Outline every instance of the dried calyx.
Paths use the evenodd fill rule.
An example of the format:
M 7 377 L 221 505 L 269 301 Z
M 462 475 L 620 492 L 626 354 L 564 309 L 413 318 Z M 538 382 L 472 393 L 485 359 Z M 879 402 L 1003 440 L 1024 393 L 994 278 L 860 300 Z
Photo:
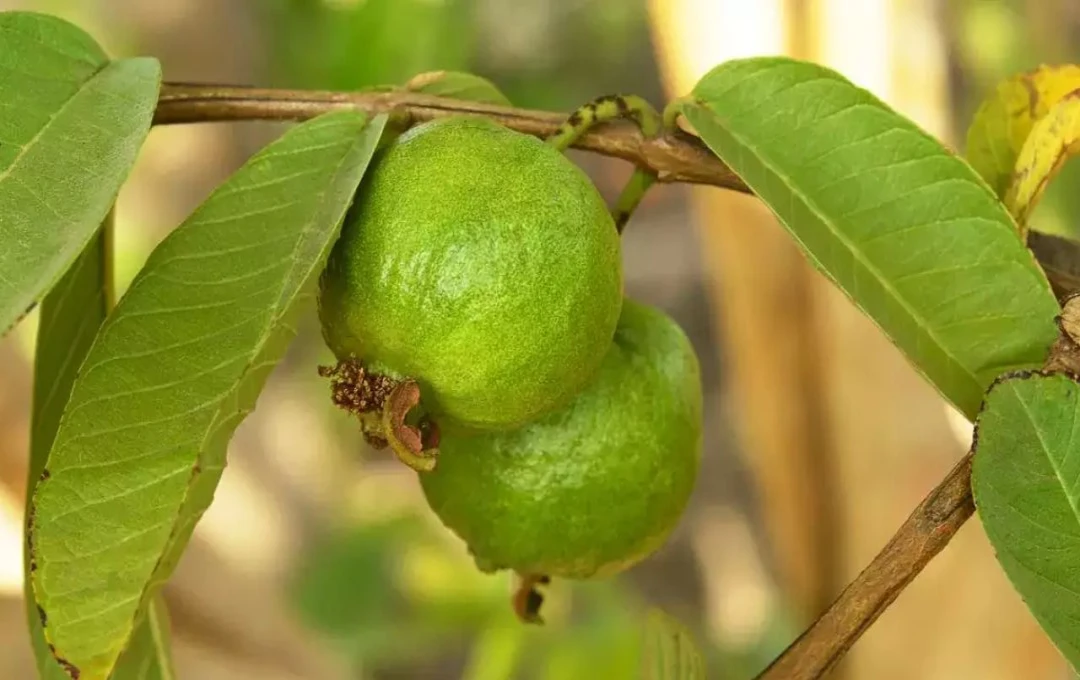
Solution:
M 335 366 L 319 366 L 319 375 L 330 380 L 332 402 L 338 407 L 357 416 L 365 440 L 375 449 L 383 449 L 389 446 L 403 463 L 418 471 L 430 471 L 435 467 L 438 450 L 439 431 L 435 422 L 425 416 L 415 419 L 415 425 L 406 421 L 420 402 L 420 387 L 414 380 L 396 380 L 387 376 L 367 371 L 361 363 L 353 358 L 337 362 Z
M 1044 367 L 1047 370 L 1063 370 L 1076 375 L 1080 375 L 1080 293 L 1073 293 L 1062 302 L 1062 312 L 1056 319 L 1059 330 L 1059 336 L 1052 346 L 1049 356 Z
M 515 614 L 521 621 L 526 623 L 541 624 L 545 623 L 540 613 L 545 598 L 539 587 L 549 585 L 551 580 L 549 576 L 543 575 L 519 575 L 519 582 L 512 598 L 512 603 Z

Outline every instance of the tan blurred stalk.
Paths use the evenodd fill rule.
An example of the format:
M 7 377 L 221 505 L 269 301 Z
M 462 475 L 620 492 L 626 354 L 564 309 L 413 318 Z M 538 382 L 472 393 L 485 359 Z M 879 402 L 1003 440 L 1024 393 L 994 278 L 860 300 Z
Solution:
M 740 431 L 750 467 L 756 477 L 780 582 L 802 619 L 808 621 L 829 603 L 839 587 L 833 513 L 835 494 L 828 480 L 828 424 L 825 420 L 818 341 L 815 331 L 817 279 L 793 243 L 764 206 L 752 198 L 727 192 L 694 189 L 693 200 L 699 220 L 714 304 L 724 339 L 721 349 L 727 374 L 731 417 Z M 724 0 L 652 0 L 650 8 L 659 60 L 670 96 L 686 94 L 700 76 L 715 64 L 735 57 L 788 52 L 782 0 L 763 0 L 753 3 Z
M 694 197 L 723 343 L 730 390 L 749 466 L 757 476 L 769 540 L 783 589 L 802 616 L 815 612 L 871 559 L 915 505 L 965 451 L 964 429 L 951 427 L 947 406 L 875 327 L 840 292 L 810 268 L 768 212 L 745 197 L 718 190 L 694 188 Z M 944 51 L 932 0 L 772 0 L 750 3 L 727 0 L 650 0 L 650 10 L 659 59 L 670 96 L 685 94 L 712 65 L 741 56 L 782 53 L 826 63 L 875 93 L 940 137 L 947 129 L 949 106 Z M 1001 573 L 977 523 L 972 523 L 927 569 L 855 647 L 845 668 L 854 679 L 1060 678 L 1064 667 Z M 829 469 L 836 473 L 835 487 L 830 486 Z

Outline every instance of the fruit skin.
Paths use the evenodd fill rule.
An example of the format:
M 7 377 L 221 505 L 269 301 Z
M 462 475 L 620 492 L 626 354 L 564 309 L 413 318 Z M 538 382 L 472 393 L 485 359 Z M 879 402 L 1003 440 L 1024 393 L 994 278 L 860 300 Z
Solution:
M 568 159 L 536 138 L 508 130 L 486 119 L 454 116 L 413 128 L 379 154 L 363 183 L 321 279 L 319 307 L 324 337 L 339 359 L 351 356 L 392 377 L 412 377 L 420 383 L 423 407 L 446 429 L 455 423 L 480 430 L 513 428 L 564 406 L 595 374 L 611 341 L 622 303 L 622 274 L 619 238 L 606 204 L 586 175 Z
M 663 544 L 685 508 L 700 464 L 702 397 L 698 361 L 692 348 L 679 326 L 659 311 L 626 299 L 614 341 L 595 381 L 565 409 L 514 432 L 489 433 L 476 437 L 444 436 L 436 469 L 419 475 L 428 504 L 445 524 L 466 542 L 479 567 L 487 571 L 508 567 L 521 573 L 576 578 L 611 575 L 645 558 Z

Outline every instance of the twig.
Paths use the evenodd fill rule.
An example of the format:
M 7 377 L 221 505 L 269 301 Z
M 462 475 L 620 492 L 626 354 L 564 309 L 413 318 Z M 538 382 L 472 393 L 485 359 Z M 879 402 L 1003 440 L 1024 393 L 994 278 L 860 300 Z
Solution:
M 158 125 L 203 122 L 253 120 L 304 120 L 332 110 L 353 108 L 371 113 L 396 112 L 419 122 L 456 114 L 484 115 L 514 130 L 544 138 L 554 133 L 567 114 L 504 107 L 407 92 L 334 92 L 273 89 L 239 86 L 164 83 L 153 122 Z M 660 182 L 682 182 L 715 186 L 744 193 L 752 193 L 742 180 L 711 153 L 696 136 L 680 131 L 647 141 L 634 125 L 622 123 L 601 124 L 587 133 L 574 146 L 581 149 L 624 159 L 640 167 L 655 171 Z M 1069 239 L 1031 232 L 1030 244 L 1059 295 L 1080 287 L 1080 244 Z
M 566 114 L 512 108 L 406 92 L 357 92 L 353 93 L 264 89 L 252 87 L 166 83 L 162 88 L 154 124 L 250 120 L 304 120 L 332 110 L 353 108 L 371 113 L 399 112 L 418 122 L 451 115 L 476 114 L 488 117 L 511 129 L 539 137 L 551 136 L 566 118 Z M 747 186 L 694 136 L 682 131 L 647 141 L 633 124 L 609 123 L 596 126 L 575 143 L 574 147 L 624 159 L 638 166 L 656 171 L 659 181 L 706 184 L 748 193 Z
M 967 453 L 961 460 L 915 510 L 900 528 L 886 546 L 844 591 L 827 611 L 755 680 L 814 680 L 823 677 L 934 556 L 940 552 L 974 511 L 971 489 L 971 454 Z
M 945 546 L 974 511 L 970 485 L 971 457 L 969 452 L 917 508 L 865 570 L 843 591 L 829 609 L 755 680 L 816 680 L 826 674 L 920 571 Z M 154 120 L 158 124 L 253 120 L 303 120 L 335 109 L 354 108 L 372 113 L 395 112 L 417 122 L 455 114 L 481 114 L 517 131 L 545 138 L 554 133 L 566 114 L 503 107 L 406 92 L 369 92 L 351 93 L 265 89 L 249 87 L 165 83 Z M 616 123 L 599 125 L 581 138 L 574 147 L 620 158 L 656 172 L 660 181 L 710 185 L 750 194 L 749 188 L 705 147 L 699 138 L 681 131 L 646 141 L 635 126 Z M 1032 231 L 1028 242 L 1060 298 L 1080 287 L 1080 242 Z

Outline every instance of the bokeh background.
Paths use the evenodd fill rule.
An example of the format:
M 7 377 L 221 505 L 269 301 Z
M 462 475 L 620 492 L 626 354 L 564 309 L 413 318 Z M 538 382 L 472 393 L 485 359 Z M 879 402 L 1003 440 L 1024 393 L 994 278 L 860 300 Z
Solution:
M 972 430 L 918 376 L 870 323 L 808 266 L 768 212 L 750 197 L 701 187 L 661 186 L 651 192 L 624 236 L 628 294 L 668 311 L 690 335 L 702 361 L 707 394 L 704 463 L 692 503 L 670 542 L 651 559 L 612 581 L 555 585 L 544 628 L 520 626 L 509 613 L 509 578 L 478 574 L 461 546 L 425 508 L 413 472 L 364 446 L 353 422 L 332 408 L 315 366 L 330 361 L 310 312 L 297 340 L 233 443 L 221 488 L 167 590 L 180 678 L 205 680 L 587 679 L 636 677 L 644 610 L 656 605 L 687 624 L 707 654 L 710 679 L 749 679 L 786 645 L 876 553 L 910 511 L 968 447 Z M 828 64 L 870 89 L 958 150 L 972 110 L 998 79 L 1039 64 L 1080 60 L 1080 3 L 1070 0 L 0 0 L 0 9 L 35 9 L 59 14 L 85 27 L 114 55 L 153 54 L 161 59 L 167 80 L 347 90 L 396 83 L 425 70 L 466 69 L 491 78 L 521 107 L 568 111 L 595 95 L 638 92 L 658 105 L 688 90 L 708 68 L 732 57 L 784 53 Z M 835 677 L 894 679 L 1054 680 L 1071 676 L 997 568 L 980 526 L 973 520 L 861 640 Z M 169 127 L 153 131 L 118 205 L 118 249 L 121 292 L 157 242 L 233 170 L 282 127 L 265 123 Z M 35 320 L 32 316 L 0 344 L 0 679 L 33 678 L 21 599 L 21 540 Z M 1056 183 L 1034 219 L 1035 228 L 1070 234 L 1080 215 L 1076 167 Z M 621 161 L 573 153 L 608 198 L 615 196 L 630 170 Z

